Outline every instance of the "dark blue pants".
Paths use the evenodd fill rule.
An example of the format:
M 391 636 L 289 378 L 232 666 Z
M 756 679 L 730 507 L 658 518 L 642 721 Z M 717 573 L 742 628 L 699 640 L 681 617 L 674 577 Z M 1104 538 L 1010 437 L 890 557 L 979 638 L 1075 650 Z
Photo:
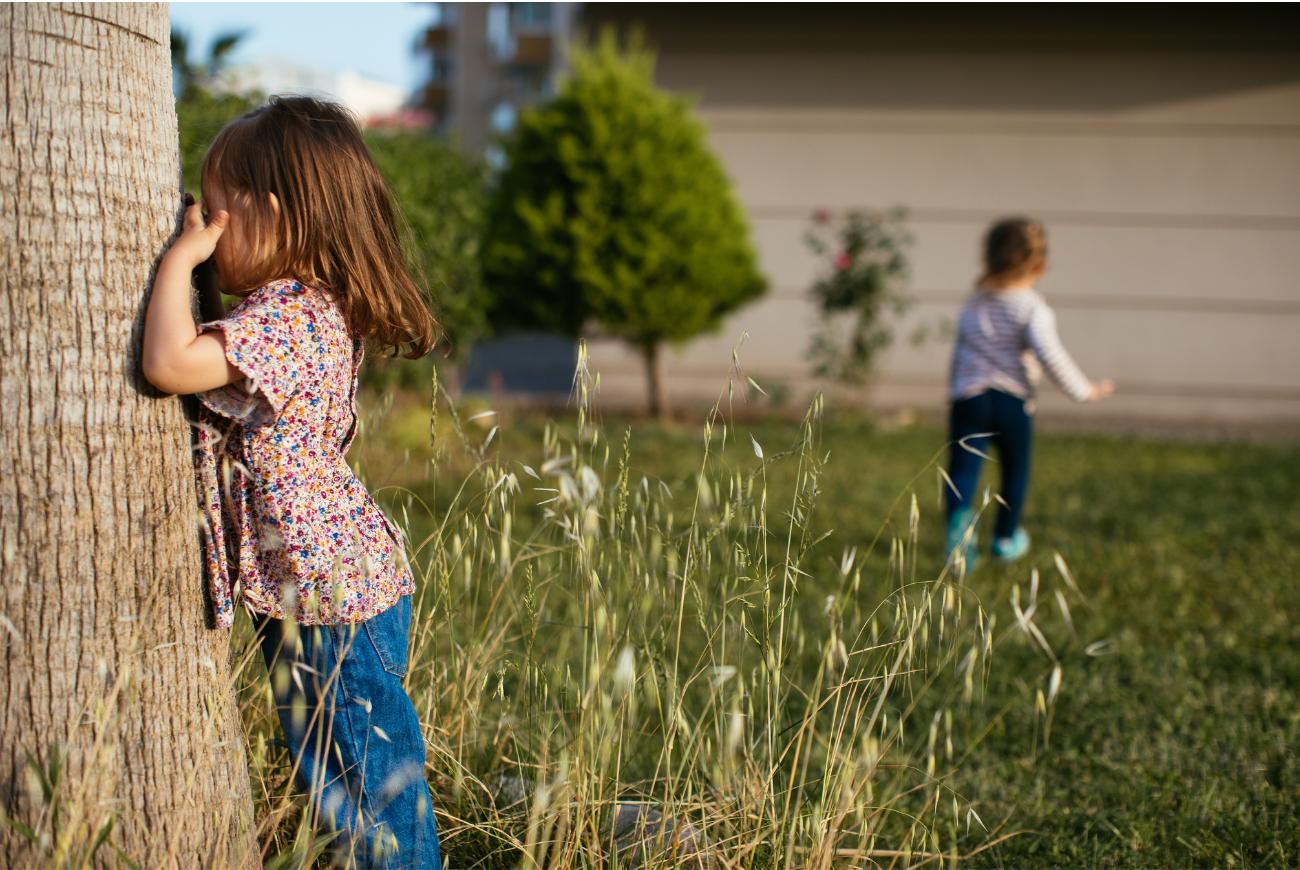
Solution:
M 340 831 L 340 846 L 353 852 L 359 868 L 441 868 L 431 797 L 424 775 L 425 747 L 416 711 L 403 685 L 412 605 L 407 595 L 383 613 L 359 625 L 304 626 L 268 618 L 259 627 L 261 648 L 268 667 L 276 706 L 299 781 L 308 792 L 325 828 Z
M 977 490 L 983 461 L 981 456 L 961 446 L 961 442 L 987 455 L 991 447 L 996 448 L 1001 470 L 1001 497 L 1005 504 L 998 506 L 995 537 L 1009 538 L 1019 526 L 1029 479 L 1033 419 L 1026 413 L 1024 400 L 1008 393 L 990 390 L 973 397 L 953 402 L 950 413 L 950 455 L 948 473 L 957 491 L 947 490 L 948 517 L 962 507 L 977 507 Z

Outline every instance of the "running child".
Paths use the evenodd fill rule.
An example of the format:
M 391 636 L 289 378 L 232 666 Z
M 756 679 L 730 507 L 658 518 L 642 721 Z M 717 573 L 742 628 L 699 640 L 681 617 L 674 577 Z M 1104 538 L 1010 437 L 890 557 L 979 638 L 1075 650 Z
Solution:
M 991 549 L 994 558 L 1011 562 L 1027 554 L 1031 542 L 1020 521 L 1029 480 L 1034 389 L 1038 365 L 1075 401 L 1093 401 L 1113 394 L 1112 381 L 1090 382 L 1071 358 L 1058 337 L 1054 313 L 1034 287 L 1047 270 L 1047 241 L 1044 226 L 1033 220 L 1016 218 L 999 221 L 987 231 L 984 248 L 984 273 L 960 315 L 950 374 L 950 455 L 948 473 L 946 555 L 950 555 L 966 542 L 964 553 L 968 567 L 975 562 L 974 504 L 982 463 L 981 455 L 991 444 L 997 450 L 1001 473 L 1001 490 Z

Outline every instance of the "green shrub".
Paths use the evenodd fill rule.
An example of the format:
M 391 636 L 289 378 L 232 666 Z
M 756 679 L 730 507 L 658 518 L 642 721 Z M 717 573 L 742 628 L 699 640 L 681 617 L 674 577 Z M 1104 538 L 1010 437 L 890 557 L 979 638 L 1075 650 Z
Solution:
M 261 95 L 249 94 L 214 93 L 192 88 L 176 102 L 182 170 L 185 189 L 200 198 L 201 169 L 204 157 L 212 141 L 224 126 L 261 103 Z
M 904 290 L 911 271 L 908 255 L 913 240 L 906 226 L 906 212 L 900 208 L 885 212 L 850 211 L 836 219 L 822 209 L 813 216 L 813 228 L 804 236 L 808 248 L 823 264 L 823 270 L 811 288 L 821 314 L 821 327 L 814 335 L 808 354 L 817 374 L 849 383 L 861 383 L 870 373 L 878 354 L 893 343 L 893 324 L 887 320 L 887 310 L 896 319 L 906 312 L 912 301 Z M 846 336 L 839 335 L 845 318 L 849 319 Z
M 366 142 L 397 199 L 411 230 L 412 258 L 420 268 L 433 298 L 435 314 L 447 333 L 449 355 L 459 359 L 471 343 L 484 335 L 488 326 L 479 248 L 486 217 L 486 177 L 483 163 L 467 158 L 444 141 L 429 134 L 380 130 L 367 132 Z
M 493 321 L 508 326 L 540 328 L 577 336 L 586 326 L 627 341 L 642 351 L 648 367 L 651 411 L 663 411 L 664 398 L 657 365 L 661 343 L 688 339 L 718 326 L 723 316 L 765 292 L 765 282 L 757 269 L 745 217 L 688 101 L 653 86 L 653 55 L 634 44 L 623 51 L 608 34 L 592 48 L 575 53 L 572 75 L 549 104 L 524 113 L 516 132 L 506 144 L 506 166 L 490 206 L 485 271 L 493 297 Z

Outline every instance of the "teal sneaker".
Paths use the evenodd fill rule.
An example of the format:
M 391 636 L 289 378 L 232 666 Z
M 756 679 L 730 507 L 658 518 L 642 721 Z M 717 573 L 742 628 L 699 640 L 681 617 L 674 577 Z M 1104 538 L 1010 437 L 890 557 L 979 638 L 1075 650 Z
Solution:
M 978 558 L 978 534 L 973 528 L 975 518 L 972 510 L 968 508 L 960 508 L 949 517 L 946 530 L 945 557 L 951 559 L 958 550 L 962 550 L 964 557 L 967 572 L 972 571 Z M 970 539 L 963 545 L 968 529 L 971 529 Z
M 1002 562 L 1014 562 L 1026 555 L 1030 547 L 1030 537 L 1023 528 L 1017 528 L 1012 537 L 994 538 L 991 548 L 993 557 Z

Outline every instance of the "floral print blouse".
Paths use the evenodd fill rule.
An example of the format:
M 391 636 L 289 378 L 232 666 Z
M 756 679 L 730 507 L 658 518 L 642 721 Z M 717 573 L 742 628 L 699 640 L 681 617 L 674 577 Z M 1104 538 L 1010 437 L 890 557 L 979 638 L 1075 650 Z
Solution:
M 255 613 L 314 626 L 370 620 L 414 589 L 401 537 L 344 460 L 356 428 L 355 387 L 363 346 L 352 337 L 341 312 L 325 292 L 284 279 L 256 289 L 221 320 L 201 325 L 200 330 L 224 332 L 227 360 L 247 376 L 243 381 L 200 394 L 196 465 L 206 562 L 216 625 L 231 626 L 236 600 Z

